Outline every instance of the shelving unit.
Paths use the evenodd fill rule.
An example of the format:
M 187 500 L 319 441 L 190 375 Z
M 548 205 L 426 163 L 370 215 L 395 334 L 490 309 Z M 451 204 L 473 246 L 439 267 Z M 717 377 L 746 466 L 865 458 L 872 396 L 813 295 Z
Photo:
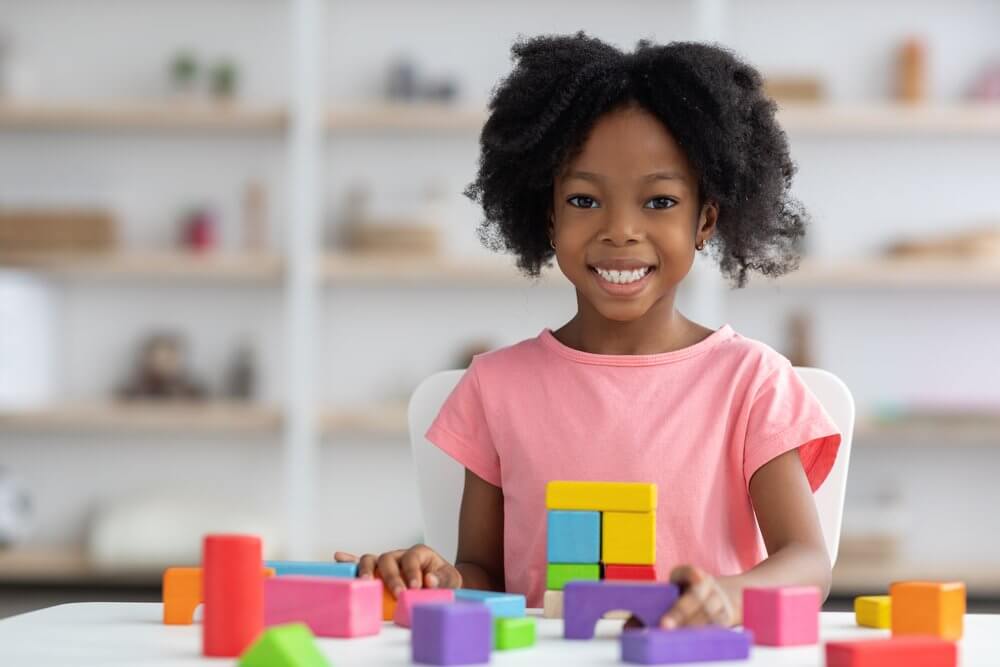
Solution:
M 41 547 L 8 549 L 0 551 L 0 584 L 43 584 L 49 586 L 60 584 L 76 586 L 137 587 L 159 586 L 163 571 L 134 570 L 109 572 L 98 568 L 89 561 L 84 550 L 78 547 L 63 547 L 49 546 Z
M 288 109 L 279 105 L 250 106 L 244 103 L 224 102 L 193 102 L 171 99 L 157 100 L 55 101 L 20 102 L 16 101 L 0 101 L 0 129 L 15 130 L 120 130 L 166 131 L 173 130 L 215 132 L 224 131 L 281 133 L 288 125 Z

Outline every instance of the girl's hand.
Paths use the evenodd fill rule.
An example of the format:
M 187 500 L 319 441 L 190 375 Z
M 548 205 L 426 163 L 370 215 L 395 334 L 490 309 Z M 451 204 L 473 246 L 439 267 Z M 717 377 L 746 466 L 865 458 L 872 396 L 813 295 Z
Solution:
M 660 624 L 661 628 L 672 629 L 684 626 L 696 626 L 712 624 L 728 627 L 736 624 L 738 619 L 737 606 L 733 600 L 735 592 L 727 591 L 720 581 L 698 568 L 691 566 L 680 566 L 673 569 L 670 576 L 670 581 L 680 586 L 681 596 L 671 610 L 662 617 Z
M 462 576 L 454 566 L 432 549 L 424 545 L 415 545 L 409 549 L 390 551 L 377 556 L 373 554 L 366 554 L 359 558 L 346 552 L 335 552 L 334 557 L 337 562 L 358 562 L 358 577 L 362 579 L 370 579 L 376 576 L 380 577 L 389 591 L 396 597 L 407 588 L 460 588 L 462 584 Z

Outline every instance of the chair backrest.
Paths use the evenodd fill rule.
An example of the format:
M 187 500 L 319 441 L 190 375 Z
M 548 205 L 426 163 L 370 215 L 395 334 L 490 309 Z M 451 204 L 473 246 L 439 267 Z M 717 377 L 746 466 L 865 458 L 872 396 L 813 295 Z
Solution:
M 464 370 L 450 370 L 437 373 L 425 379 L 412 394 L 408 409 L 408 421 L 411 445 L 416 469 L 424 542 L 447 558 L 454 558 L 457 548 L 459 510 L 464 484 L 464 468 L 423 437 L 445 401 L 463 374 Z M 824 407 L 842 434 L 842 440 L 835 463 L 828 477 L 814 495 L 831 562 L 835 564 L 838 552 L 855 415 L 854 401 L 847 386 L 833 374 L 821 369 L 796 367 L 796 371 Z

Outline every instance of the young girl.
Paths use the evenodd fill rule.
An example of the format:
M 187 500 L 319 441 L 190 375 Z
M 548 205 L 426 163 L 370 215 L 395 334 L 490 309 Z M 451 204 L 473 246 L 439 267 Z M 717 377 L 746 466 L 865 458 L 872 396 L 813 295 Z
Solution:
M 831 568 L 812 495 L 830 471 L 841 439 L 836 427 L 784 357 L 760 342 L 743 337 L 727 324 L 714 331 L 689 320 L 675 308 L 675 297 L 698 252 L 710 249 L 734 284 L 743 287 L 750 271 L 775 277 L 796 267 L 796 245 L 804 234 L 805 214 L 788 192 L 795 168 L 758 72 L 722 48 L 694 43 L 640 44 L 627 54 L 582 32 L 571 36 L 542 36 L 514 45 L 515 70 L 496 88 L 482 135 L 479 175 L 466 191 L 486 212 L 479 234 L 492 248 L 515 253 L 520 268 L 533 277 L 553 258 L 576 289 L 577 314 L 562 326 L 516 344 L 476 356 L 427 433 L 427 438 L 466 467 L 455 564 L 425 546 L 360 557 L 359 576 L 379 575 L 396 595 L 406 586 L 481 588 L 526 594 L 529 606 L 540 606 L 545 587 L 546 557 L 545 484 L 554 479 L 655 482 L 658 486 L 657 573 L 681 585 L 682 598 L 662 620 L 662 626 L 742 623 L 741 592 L 746 586 L 813 585 L 828 594 Z

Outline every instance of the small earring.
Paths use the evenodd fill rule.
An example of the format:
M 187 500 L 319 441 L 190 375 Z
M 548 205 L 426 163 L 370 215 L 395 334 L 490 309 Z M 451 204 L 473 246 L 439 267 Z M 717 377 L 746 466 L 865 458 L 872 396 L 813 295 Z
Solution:
M 556 248 L 554 241 L 550 238 L 550 245 L 553 250 L 557 249 Z
M 697 251 L 701 251 L 703 250 L 705 246 L 705 242 L 704 241 L 700 241 L 695 246 Z

